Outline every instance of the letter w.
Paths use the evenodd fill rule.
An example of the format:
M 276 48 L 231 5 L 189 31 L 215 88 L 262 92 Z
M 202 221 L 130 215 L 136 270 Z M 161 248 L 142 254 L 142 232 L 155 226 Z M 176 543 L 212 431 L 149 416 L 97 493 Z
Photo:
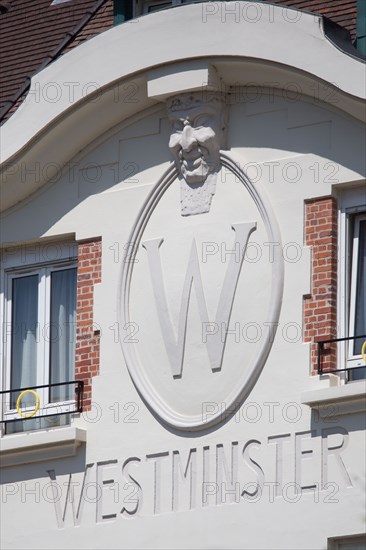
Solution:
M 81 522 L 81 517 L 85 499 L 85 489 L 88 476 L 93 463 L 85 465 L 86 467 L 83 478 L 78 506 L 76 511 L 75 508 L 76 501 L 74 487 L 80 485 L 78 482 L 72 481 L 72 474 L 69 474 L 69 479 L 68 483 L 64 483 L 67 487 L 66 499 L 65 500 L 64 511 L 62 512 L 60 500 L 61 498 L 61 488 L 56 479 L 55 470 L 49 470 L 47 471 L 51 480 L 51 484 L 53 491 L 53 500 L 55 508 L 57 524 L 59 528 L 65 527 L 65 519 L 69 501 L 71 504 L 74 526 L 79 526 Z
M 203 327 L 209 323 L 207 307 L 204 293 L 195 239 L 193 239 L 182 295 L 177 338 L 171 321 L 164 284 L 159 249 L 164 239 L 149 240 L 141 244 L 147 251 L 149 267 L 154 291 L 155 301 L 165 346 L 171 367 L 173 377 L 177 378 L 182 376 L 188 312 L 192 285 L 194 284 L 201 319 Z M 256 222 L 249 222 L 231 226 L 235 233 L 234 252 L 239 246 L 240 254 L 239 261 L 236 261 L 236 254 L 231 254 L 219 300 L 215 321 L 215 326 L 224 326 L 228 328 L 237 285 L 249 238 L 252 232 L 256 230 Z M 217 371 L 221 370 L 227 335 L 227 329 L 222 337 L 220 331 L 212 332 L 206 342 L 209 359 L 212 371 Z

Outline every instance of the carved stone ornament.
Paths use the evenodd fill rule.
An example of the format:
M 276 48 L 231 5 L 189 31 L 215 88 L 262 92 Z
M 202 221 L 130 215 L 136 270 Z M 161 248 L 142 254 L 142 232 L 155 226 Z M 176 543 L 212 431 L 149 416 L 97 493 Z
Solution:
M 182 217 L 172 206 L 180 194 L 174 186 L 178 176 L 178 166 L 171 165 L 153 188 L 141 209 L 129 237 L 133 250 L 129 249 L 123 262 L 119 287 L 118 305 L 120 340 L 124 357 L 131 377 L 140 395 L 152 412 L 171 428 L 190 432 L 210 428 L 223 423 L 222 411 L 218 406 L 207 418 L 201 410 L 205 403 L 225 403 L 227 410 L 232 410 L 246 399 L 257 381 L 270 353 L 281 309 L 284 277 L 284 265 L 282 251 L 280 230 L 270 201 L 259 184 L 253 184 L 237 162 L 226 153 L 220 152 L 220 161 L 227 176 L 224 186 L 218 179 L 216 194 L 220 201 L 219 213 L 214 209 L 201 220 L 194 217 Z M 226 241 L 225 249 L 230 251 L 229 260 L 222 262 L 220 254 L 210 256 L 215 263 L 204 263 L 198 254 L 199 241 L 207 240 L 208 231 L 217 236 L 209 245 Z M 270 262 L 243 262 L 254 232 L 257 243 L 274 243 L 279 244 Z M 242 320 L 248 319 L 253 324 L 254 314 L 264 328 L 273 327 L 263 331 L 256 343 L 242 339 L 237 342 L 232 336 L 233 328 Z M 188 163 L 182 169 L 188 178 L 200 181 L 208 176 L 188 168 Z M 137 338 L 126 338 L 126 327 L 138 330 Z M 211 327 L 207 338 L 202 337 L 204 327 Z M 230 327 L 231 341 L 228 330 L 220 331 L 218 327 Z
M 220 156 L 220 150 L 225 148 L 227 120 L 227 108 L 224 94 L 205 92 L 191 92 L 174 96 L 168 99 L 167 104 L 168 113 L 172 126 L 169 147 L 174 157 L 179 175 L 181 190 L 181 215 L 186 216 L 210 212 L 211 201 L 216 189 L 216 183 L 217 175 L 221 167 Z

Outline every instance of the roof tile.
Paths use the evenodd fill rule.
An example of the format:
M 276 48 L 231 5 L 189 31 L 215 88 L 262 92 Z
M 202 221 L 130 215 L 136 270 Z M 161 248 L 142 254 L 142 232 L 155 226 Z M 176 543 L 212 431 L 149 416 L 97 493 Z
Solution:
M 51 0 L 10 0 L 10 10 L 1 16 L 0 51 L 1 58 L 0 69 L 0 110 L 6 102 L 13 98 L 22 85 L 27 81 L 27 77 L 38 71 L 47 58 L 61 43 L 90 10 L 97 6 L 97 0 L 72 0 L 51 6 Z M 355 39 L 356 23 L 357 0 L 271 0 L 271 2 L 286 7 L 301 9 L 324 15 L 340 24 L 350 31 L 352 39 Z M 59 54 L 62 55 L 81 43 L 106 30 L 113 26 L 113 0 L 106 0 L 84 26 L 71 41 Z M 18 99 L 7 116 L 14 112 L 27 93 L 23 93 L 22 98 Z

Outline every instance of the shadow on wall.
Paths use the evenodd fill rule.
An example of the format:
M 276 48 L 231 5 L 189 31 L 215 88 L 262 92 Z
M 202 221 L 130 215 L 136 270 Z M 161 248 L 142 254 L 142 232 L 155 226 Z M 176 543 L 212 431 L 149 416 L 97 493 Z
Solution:
M 342 411 L 339 404 L 335 403 L 331 403 L 325 407 L 324 407 L 321 413 L 317 410 L 313 409 L 311 413 L 311 419 L 310 430 L 323 431 L 330 430 L 328 431 L 336 430 L 340 427 L 348 433 L 357 431 L 364 432 L 366 429 L 366 418 L 363 412 L 348 414 L 342 413 Z
M 170 127 L 164 110 L 157 111 L 155 107 L 146 111 L 146 116 L 134 122 L 89 151 L 84 151 L 70 162 L 67 170 L 25 202 L 3 216 L 2 229 L 6 243 L 40 238 L 66 215 L 74 212 L 79 220 L 80 214 L 79 206 L 84 203 L 82 215 L 87 217 L 90 197 L 109 193 L 114 204 L 117 200 L 128 219 L 134 219 L 147 193 L 172 159 L 168 146 Z M 277 89 L 277 95 L 250 91 L 232 93 L 228 143 L 236 155 L 243 155 L 243 168 L 248 163 L 274 163 L 284 159 L 294 160 L 305 155 L 313 155 L 320 164 L 333 163 L 360 174 L 365 174 L 365 135 L 362 124 L 354 118 L 313 103 L 309 100 L 279 97 Z M 101 202 L 98 217 L 109 217 L 105 201 Z M 331 173 L 320 171 L 319 186 L 323 183 L 322 178 Z M 28 173 L 34 168 L 34 177 L 37 177 L 37 167 L 26 166 Z M 119 191 L 126 191 L 121 202 Z M 95 208 L 90 211 L 94 217 Z
M 60 459 L 46 460 L 29 464 L 22 464 L 18 466 L 14 466 L 5 468 L 1 468 L 0 479 L 0 485 L 4 485 L 6 484 L 39 479 L 48 477 L 48 470 L 55 470 L 58 476 L 84 472 L 86 465 L 86 445 L 84 444 L 79 447 L 76 456 L 65 458 L 60 456 Z
M 41 237 L 68 214 L 75 214 L 80 221 L 80 215 L 88 217 L 88 198 L 112 191 L 122 191 L 154 184 L 157 178 L 149 174 L 155 167 L 172 161 L 168 147 L 169 131 L 165 111 L 151 115 L 151 108 L 143 120 L 136 121 L 104 141 L 100 137 L 98 145 L 85 148 L 81 153 L 68 162 L 61 172 L 57 173 L 52 180 L 28 199 L 2 215 L 2 234 L 4 242 L 13 242 L 37 239 Z M 17 172 L 25 184 L 27 175 L 38 179 L 40 170 L 53 170 L 54 164 L 50 158 L 49 166 L 19 166 Z M 98 205 L 98 217 L 108 216 L 108 212 Z M 119 200 L 121 195 L 115 194 L 112 201 Z M 141 205 L 135 203 L 136 214 Z M 71 233 L 76 228 L 71 228 L 66 232 Z M 83 204 L 82 215 L 79 208 Z M 148 192 L 148 187 L 143 193 Z M 166 117 L 162 121 L 161 116 Z
M 248 161 L 259 162 L 263 157 L 263 149 L 268 149 L 268 163 L 288 157 L 312 154 L 319 157 L 319 161 L 330 161 L 361 174 L 366 174 L 366 160 L 364 152 L 366 145 L 366 137 L 363 124 L 354 118 L 337 110 L 337 95 L 333 99 L 334 111 L 327 108 L 324 104 L 312 102 L 310 98 L 301 97 L 301 100 L 297 99 L 298 94 L 292 91 L 276 91 L 280 96 L 256 89 L 252 90 L 248 88 L 246 92 L 237 91 L 234 95 L 234 103 L 231 108 L 231 120 L 232 128 L 229 134 L 229 146 L 233 148 L 245 148 Z

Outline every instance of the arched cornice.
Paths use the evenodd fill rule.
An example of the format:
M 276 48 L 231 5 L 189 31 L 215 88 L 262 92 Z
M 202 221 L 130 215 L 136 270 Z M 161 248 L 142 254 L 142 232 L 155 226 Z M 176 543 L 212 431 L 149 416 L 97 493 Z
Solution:
M 91 141 L 120 122 L 157 102 L 156 97 L 147 97 L 149 75 L 160 67 L 171 67 L 171 72 L 179 72 L 186 63 L 201 59 L 213 65 L 225 86 L 272 85 L 282 88 L 292 83 L 304 94 L 329 104 L 359 119 L 365 118 L 365 66 L 362 61 L 343 52 L 328 40 L 324 32 L 321 17 L 307 13 L 266 4 L 239 1 L 182 5 L 176 8 L 154 13 L 118 26 L 99 35 L 74 49 L 34 76 L 27 98 L 12 117 L 2 126 L 2 170 L 1 189 L 2 209 L 7 209 L 35 191 L 52 175 L 52 167 L 38 178 L 33 177 L 26 181 L 19 177 L 19 167 L 52 160 L 56 171 Z

